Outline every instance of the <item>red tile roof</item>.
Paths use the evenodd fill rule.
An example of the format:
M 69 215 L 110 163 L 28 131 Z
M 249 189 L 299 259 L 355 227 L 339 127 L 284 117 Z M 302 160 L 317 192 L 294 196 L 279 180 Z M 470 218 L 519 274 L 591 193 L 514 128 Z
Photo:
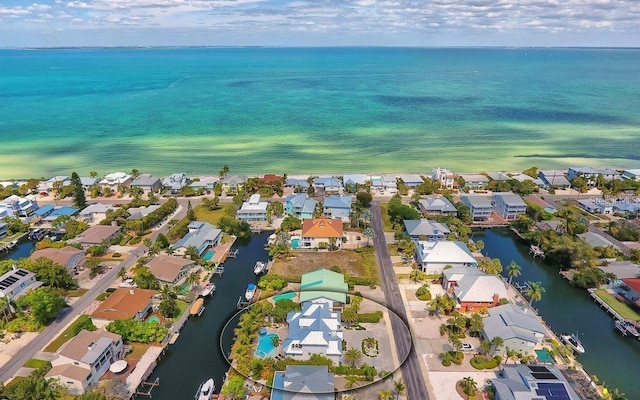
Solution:
M 134 318 L 138 312 L 143 310 L 148 306 L 151 301 L 152 296 L 157 292 L 150 290 L 137 288 L 133 289 L 123 288 L 119 288 L 109 296 L 91 315 L 92 318 L 110 320 L 124 320 Z
M 321 219 L 305 219 L 303 222 L 302 233 L 302 237 L 319 238 L 339 238 L 343 237 L 343 224 L 341 220 L 335 219 L 319 218 Z
M 639 293 L 640 293 L 640 278 L 627 278 L 622 280 L 624 283 L 632 289 Z

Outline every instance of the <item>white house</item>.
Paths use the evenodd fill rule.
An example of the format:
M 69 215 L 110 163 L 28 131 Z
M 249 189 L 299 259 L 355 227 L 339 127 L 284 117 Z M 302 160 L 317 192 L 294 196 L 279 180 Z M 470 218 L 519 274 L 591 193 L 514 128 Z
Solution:
M 503 344 L 498 350 L 505 352 L 507 348 L 520 353 L 529 353 L 533 352 L 535 346 L 541 344 L 546 335 L 546 331 L 536 315 L 526 307 L 522 307 L 510 303 L 499 306 L 489 309 L 489 316 L 484 318 L 484 326 L 482 335 L 486 340 L 491 341 L 497 337 L 503 338 Z
M 39 208 L 35 196 L 31 195 L 20 197 L 16 195 L 12 195 L 0 201 L 0 218 L 9 217 L 28 217 L 34 213 Z
M 249 222 L 258 221 L 267 221 L 267 208 L 269 203 L 265 201 L 260 201 L 260 194 L 252 194 L 248 202 L 243 202 L 242 207 L 238 210 L 236 215 L 238 219 Z
M 455 174 L 450 170 L 445 168 L 441 168 L 433 168 L 432 173 L 432 181 L 440 183 L 440 187 L 450 189 L 457 187 L 456 178 Z
M 345 222 L 349 222 L 350 218 L 352 202 L 351 196 L 336 195 L 332 195 L 324 199 L 323 204 L 323 216 L 334 219 L 339 219 Z
M 477 266 L 477 262 L 473 257 L 469 249 L 463 242 L 457 241 L 418 241 L 416 252 L 417 261 L 423 272 L 430 274 L 441 274 L 445 266 L 450 266 L 454 267 L 461 266 Z
M 126 186 L 130 184 L 133 180 L 132 176 L 123 172 L 115 172 L 106 175 L 99 183 L 102 187 L 108 187 L 114 190 L 117 190 L 119 186 Z
M 289 327 L 288 337 L 283 342 L 282 347 L 286 356 L 303 360 L 309 359 L 312 354 L 318 354 L 329 358 L 336 364 L 340 363 L 342 352 L 342 342 L 343 336 L 340 312 L 331 311 L 329 303 L 321 303 L 303 302 L 301 311 L 292 311 L 286 316 Z
M 117 209 L 113 206 L 108 204 L 97 203 L 86 206 L 87 207 L 80 211 L 80 217 L 88 223 L 97 223 L 105 219 L 106 219 L 108 211 L 114 211 Z
M 526 213 L 527 205 L 520 196 L 511 192 L 494 192 L 493 197 L 495 205 L 495 210 L 498 215 L 505 219 L 510 220 L 515 220 L 518 216 Z
M 16 300 L 26 294 L 30 290 L 35 289 L 41 286 L 42 282 L 37 281 L 35 273 L 26 270 L 21 268 L 18 268 L 14 265 L 12 269 L 8 271 L 0 277 L 0 291 L 10 300 Z

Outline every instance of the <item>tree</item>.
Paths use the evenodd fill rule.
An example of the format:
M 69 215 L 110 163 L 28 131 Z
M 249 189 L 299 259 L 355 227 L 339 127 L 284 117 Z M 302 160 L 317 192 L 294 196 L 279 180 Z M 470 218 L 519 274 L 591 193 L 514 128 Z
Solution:
M 269 203 L 269 205 L 271 209 L 272 214 L 278 216 L 283 214 L 284 212 L 284 204 L 278 201 L 274 201 Z
M 349 388 L 350 389 L 354 387 L 357 382 L 358 382 L 359 378 L 357 375 L 349 375 L 345 376 L 346 383 L 345 384 L 345 388 Z
M 93 178 L 97 177 L 98 174 L 97 171 L 90 171 L 89 173 L 89 177 Z
M 138 169 L 134 168 L 131 171 L 131 175 L 135 178 L 136 178 L 140 175 L 140 171 Z
M 345 361 L 353 366 L 354 366 L 362 360 L 363 356 L 362 352 L 356 348 L 352 347 L 346 351 L 343 356 Z
M 387 390 L 383 390 L 379 392 L 378 397 L 379 400 L 393 400 L 394 397 L 392 392 L 391 392 Z
M 74 194 L 74 205 L 81 209 L 85 208 L 87 204 L 84 189 L 82 183 L 78 174 L 74 171 L 71 177 L 71 181 L 73 186 Z
M 66 304 L 63 298 L 58 294 L 49 288 L 41 287 L 34 290 L 29 291 L 28 294 L 22 297 L 18 300 L 18 304 L 23 308 L 28 307 L 34 320 L 43 325 L 45 325 L 55 318 L 58 313 Z
M 396 400 L 398 400 L 399 396 L 404 396 L 406 393 L 406 386 L 402 381 L 398 380 L 393 382 L 394 390 L 396 393 Z
M 373 198 L 372 195 L 368 192 L 358 192 L 356 195 L 356 200 L 362 208 L 369 208 L 371 202 Z
M 190 221 L 194 221 L 196 218 L 195 213 L 191 204 L 190 199 L 187 204 L 187 209 L 186 218 Z
M 166 249 L 168 246 L 169 248 L 169 242 L 166 236 L 162 233 L 161 233 L 157 236 L 155 244 L 159 249 Z
M 504 343 L 504 341 L 500 336 L 496 336 L 490 341 L 491 347 L 491 352 L 492 354 L 496 352 Z
M 470 318 L 469 321 L 469 330 L 475 334 L 475 335 L 479 335 L 482 331 L 484 327 L 484 323 L 482 315 L 478 313 L 473 313 Z
M 425 276 L 425 274 L 419 269 L 414 269 L 410 272 L 409 277 L 409 278 L 412 282 L 416 283 L 419 281 L 420 281 L 424 280 Z
M 369 227 L 364 229 L 363 233 L 367 238 L 367 246 L 369 246 L 369 243 L 370 239 L 374 239 L 376 237 L 376 233 L 375 232 L 372 228 Z
M 170 297 L 164 299 L 161 301 L 158 309 L 162 315 L 166 318 L 173 318 L 179 315 L 180 310 L 175 299 Z
M 185 255 L 189 256 L 191 260 L 198 260 L 200 257 L 197 247 L 193 246 L 188 246 L 186 250 L 185 251 Z
M 160 286 L 157 279 L 149 269 L 145 267 L 137 267 L 134 271 L 134 276 L 133 281 L 142 289 L 150 289 L 157 290 Z
M 477 384 L 473 379 L 472 377 L 464 377 L 461 382 L 462 387 L 465 394 L 469 395 L 467 396 L 472 396 L 476 393 L 477 389 Z
M 512 261 L 507 267 L 507 271 L 509 278 L 509 285 L 513 284 L 512 283 L 512 279 L 513 277 L 517 277 L 521 275 L 521 266 L 520 266 L 514 261 Z
M 91 392 L 86 392 L 77 398 L 77 400 L 107 400 L 107 398 L 105 394 L 93 391 Z
M 541 282 L 527 282 L 528 289 L 526 291 L 526 295 L 529 299 L 531 301 L 529 302 L 540 301 L 545 290 L 541 285 Z
M 281 231 L 288 232 L 295 230 L 301 229 L 302 226 L 302 222 L 297 218 L 293 216 L 289 215 L 287 216 L 286 216 L 282 222 L 280 227 Z
M 220 171 L 219 170 L 219 175 L 220 179 L 224 178 L 230 171 L 230 167 L 229 169 L 228 165 L 224 165 Z
M 238 400 L 243 399 L 246 390 L 245 383 L 245 378 L 241 376 L 234 374 L 225 381 L 225 383 L 221 390 L 221 394 L 228 398 L 232 400 Z
M 90 278 L 93 278 L 98 275 L 104 272 L 104 266 L 101 265 L 100 259 L 95 257 L 90 257 L 85 263 L 85 267 L 89 269 L 90 271 L 90 275 L 89 273 Z
M 200 281 L 200 273 L 197 271 L 192 271 L 187 277 L 185 283 L 188 285 L 195 285 L 199 283 Z

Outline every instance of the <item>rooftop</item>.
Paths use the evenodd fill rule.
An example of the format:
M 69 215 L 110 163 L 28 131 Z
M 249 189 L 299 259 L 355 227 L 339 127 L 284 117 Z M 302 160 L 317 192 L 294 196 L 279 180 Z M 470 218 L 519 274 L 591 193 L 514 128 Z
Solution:
M 32 262 L 42 257 L 47 258 L 58 264 L 65 266 L 71 259 L 71 258 L 80 254 L 80 255 L 84 256 L 84 251 L 78 249 L 70 246 L 66 246 L 62 248 L 49 248 L 37 250 L 33 252 L 29 258 Z
M 147 265 L 147 266 L 154 276 L 160 280 L 167 282 L 173 282 L 183 269 L 185 267 L 195 264 L 195 262 L 189 259 L 174 257 L 169 255 L 159 254 L 154 257 Z
M 82 233 L 80 235 L 77 239 L 78 242 L 84 244 L 92 244 L 99 245 L 105 240 L 109 238 L 119 232 L 121 228 L 119 226 L 101 225 L 97 225 L 91 227 Z
M 102 303 L 98 307 L 91 315 L 92 318 L 111 320 L 121 320 L 134 318 L 138 313 L 148 306 L 152 297 L 156 292 L 153 290 L 134 288 L 136 289 L 118 288 Z
M 66 357 L 73 360 L 89 364 L 93 363 L 102 353 L 106 349 L 114 342 L 121 340 L 121 336 L 117 334 L 111 333 L 103 330 L 89 331 L 84 329 L 62 346 L 58 352 L 62 356 Z
M 323 297 L 346 304 L 346 294 L 348 291 L 348 286 L 344 279 L 344 275 L 339 273 L 322 268 L 314 271 L 303 274 L 301 279 L 300 294 L 300 302 L 311 300 Z
M 302 237 L 317 238 L 343 238 L 343 225 L 341 220 L 335 219 L 320 218 L 318 219 L 306 219 L 303 221 L 302 232 Z

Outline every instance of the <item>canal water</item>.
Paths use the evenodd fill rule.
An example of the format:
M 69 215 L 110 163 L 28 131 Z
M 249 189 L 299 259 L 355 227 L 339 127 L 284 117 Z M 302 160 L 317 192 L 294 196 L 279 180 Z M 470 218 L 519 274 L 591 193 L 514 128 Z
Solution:
M 614 328 L 613 318 L 602 309 L 590 298 L 585 289 L 573 288 L 570 283 L 559 274 L 559 269 L 538 258 L 533 258 L 529 253 L 529 246 L 508 229 L 494 229 L 474 232 L 473 240 L 483 240 L 485 246 L 483 252 L 486 256 L 499 259 L 505 269 L 504 273 L 506 277 L 506 266 L 514 261 L 522 267 L 521 275 L 512 282 L 540 281 L 545 289 L 542 300 L 533 304 L 548 325 L 558 334 L 565 332 L 577 332 L 586 350 L 584 354 L 578 355 L 578 359 L 589 375 L 595 375 L 608 387 L 616 387 L 630 399 L 640 399 L 640 386 L 635 383 L 640 375 L 640 342 L 623 336 Z
M 166 353 L 160 361 L 158 366 L 148 381 L 160 378 L 160 385 L 152 390 L 153 400 L 172 400 L 193 399 L 200 384 L 213 376 L 216 384 L 216 393 L 220 390 L 225 373 L 230 368 L 220 349 L 220 337 L 225 323 L 238 311 L 236 307 L 239 297 L 244 295 L 248 283 L 258 282 L 252 270 L 257 260 L 268 261 L 268 252 L 264 249 L 269 233 L 252 236 L 251 241 L 236 241 L 233 249 L 240 249 L 236 258 L 228 258 L 224 264 L 225 271 L 221 278 L 216 275 L 212 280 L 217 287 L 214 296 L 205 300 L 205 309 L 201 317 L 190 317 L 180 332 L 180 336 L 173 345 L 169 345 Z M 232 343 L 233 329 L 226 329 L 224 343 Z
M 29 257 L 35 248 L 35 242 L 26 239 L 22 239 L 16 247 L 8 252 L 4 252 L 0 253 L 0 260 L 14 259 L 15 260 L 22 258 Z

